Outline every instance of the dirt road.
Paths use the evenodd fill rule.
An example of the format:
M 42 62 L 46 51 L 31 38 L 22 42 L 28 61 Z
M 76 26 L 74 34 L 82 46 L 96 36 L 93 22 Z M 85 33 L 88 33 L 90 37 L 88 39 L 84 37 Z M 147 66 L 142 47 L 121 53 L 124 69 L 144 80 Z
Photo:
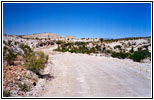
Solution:
M 46 84 L 47 89 L 43 92 L 42 96 L 47 97 L 144 97 L 151 96 L 151 73 L 150 64 L 146 63 L 138 63 L 127 59 L 123 60 L 118 59 L 109 57 L 80 54 L 63 53 L 57 54 L 53 53 L 51 49 L 47 49 L 43 51 L 48 54 L 49 54 L 49 60 L 52 61 L 53 65 L 48 65 L 47 71 L 53 74 L 55 78 L 47 83 Z

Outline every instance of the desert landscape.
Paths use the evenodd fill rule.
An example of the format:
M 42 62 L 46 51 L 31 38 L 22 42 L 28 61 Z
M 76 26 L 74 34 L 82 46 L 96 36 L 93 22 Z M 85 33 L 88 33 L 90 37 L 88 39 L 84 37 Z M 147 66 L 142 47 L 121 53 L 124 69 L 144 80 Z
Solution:
M 1 1 L 1 13 L 2 21 L 1 33 L 2 41 L 1 39 L 2 55 L 2 67 L 1 69 L 2 73 L 1 98 L 8 99 L 30 99 L 28 98 L 42 99 L 49 98 L 54 99 L 56 98 L 61 99 L 90 98 L 94 99 L 98 98 L 102 99 L 106 98 L 121 99 L 146 99 L 153 98 L 153 88 L 152 84 L 153 78 L 153 55 L 153 21 L 152 17 L 153 11 L 153 1 L 139 1 L 135 2 L 131 1 L 78 1 L 31 1 L 33 2 L 27 1 L 22 2 L 18 1 L 13 2 L 5 0 L 6 1 Z
M 116 39 L 104 40 L 103 38 L 93 39 L 88 38 L 80 39 L 69 37 L 63 37 L 56 34 L 50 33 L 42 33 L 40 34 L 35 34 L 34 37 L 32 35 L 28 36 L 8 35 L 4 34 L 3 37 L 3 96 L 20 97 L 150 97 L 151 95 L 151 37 L 144 37 L 128 38 Z M 37 35 L 40 38 L 36 38 Z M 56 35 L 58 37 L 55 39 Z

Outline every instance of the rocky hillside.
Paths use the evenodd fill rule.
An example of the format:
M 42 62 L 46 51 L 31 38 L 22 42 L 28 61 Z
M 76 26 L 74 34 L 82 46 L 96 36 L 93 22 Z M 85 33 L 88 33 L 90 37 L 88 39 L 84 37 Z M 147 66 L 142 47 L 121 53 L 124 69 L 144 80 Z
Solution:
M 33 95 L 34 94 L 30 92 L 38 85 L 39 80 L 43 78 L 44 79 L 45 77 L 45 80 L 52 77 L 48 74 L 43 72 L 44 68 L 45 68 L 47 63 L 48 63 L 48 56 L 41 52 L 34 50 L 33 46 L 41 42 L 38 40 L 27 40 L 22 38 L 18 36 L 14 36 L 4 35 L 3 38 L 3 96 L 6 97 L 21 97 Z

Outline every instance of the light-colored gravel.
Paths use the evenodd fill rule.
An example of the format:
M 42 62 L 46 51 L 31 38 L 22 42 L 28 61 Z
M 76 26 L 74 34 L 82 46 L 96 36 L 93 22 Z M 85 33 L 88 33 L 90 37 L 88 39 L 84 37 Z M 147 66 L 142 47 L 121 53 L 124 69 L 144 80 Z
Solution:
M 43 51 L 48 54 L 49 54 L 49 62 L 51 59 L 52 63 L 52 67 L 50 64 L 47 68 L 49 69 L 47 71 L 51 73 L 55 78 L 45 84 L 46 89 L 42 92 L 41 96 L 46 97 L 150 97 L 151 95 L 151 64 L 149 63 L 142 63 L 134 62 L 128 59 L 123 60 L 110 57 L 99 56 L 95 56 L 84 54 L 59 53 L 54 53 L 50 48 L 48 49 L 44 49 Z

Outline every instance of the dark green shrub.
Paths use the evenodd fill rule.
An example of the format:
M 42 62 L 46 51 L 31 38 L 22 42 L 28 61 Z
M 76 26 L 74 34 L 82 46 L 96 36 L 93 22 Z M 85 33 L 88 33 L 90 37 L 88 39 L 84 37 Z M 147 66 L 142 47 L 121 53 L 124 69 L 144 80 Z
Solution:
M 125 53 L 121 52 L 120 53 L 114 52 L 112 52 L 111 56 L 114 57 L 121 59 L 123 59 L 127 58 L 130 54 L 129 53 Z
M 145 50 L 141 51 L 135 51 L 135 52 L 131 54 L 129 58 L 133 60 L 134 61 L 139 62 L 144 59 L 151 56 L 150 52 L 148 50 Z

